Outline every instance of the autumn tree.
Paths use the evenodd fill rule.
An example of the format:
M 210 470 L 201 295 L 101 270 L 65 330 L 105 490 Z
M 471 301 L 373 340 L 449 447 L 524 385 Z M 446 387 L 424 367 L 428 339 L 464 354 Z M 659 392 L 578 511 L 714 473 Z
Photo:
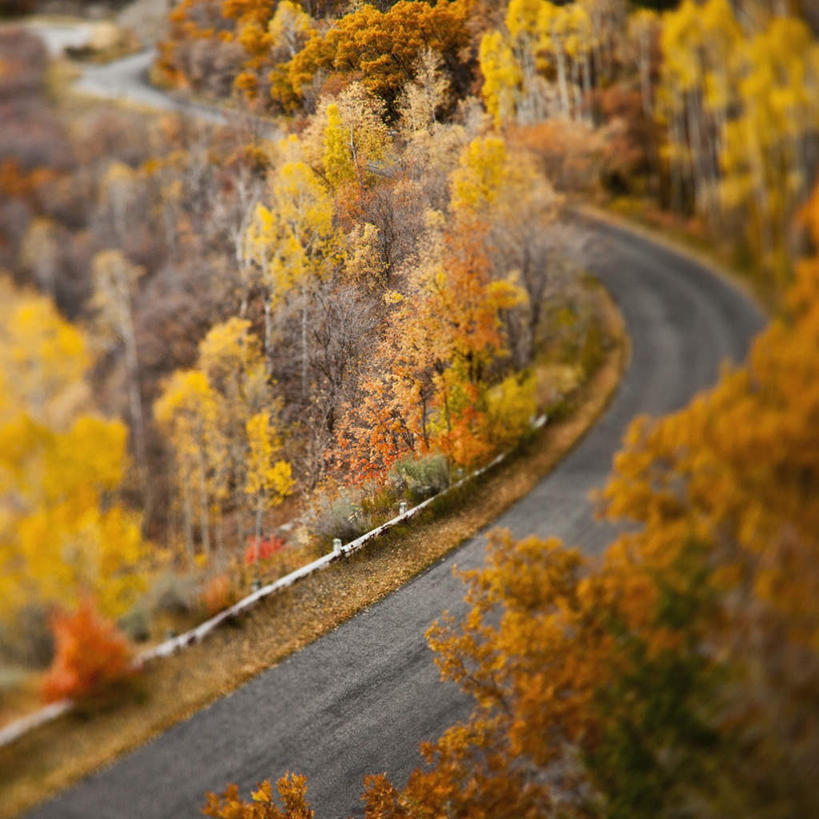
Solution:
M 189 556 L 194 554 L 194 506 L 198 509 L 199 532 L 205 556 L 211 551 L 211 532 L 222 541 L 222 518 L 226 510 L 234 508 L 239 543 L 243 542 L 245 531 L 244 516 L 252 517 L 259 540 L 263 512 L 280 501 L 292 490 L 289 462 L 273 459 L 280 445 L 277 423 L 279 404 L 271 389 L 259 340 L 251 331 L 249 321 L 235 317 L 213 327 L 200 344 L 196 369 L 174 373 L 154 407 L 154 414 L 173 450 L 176 470 L 176 484 L 182 506 L 184 533 Z
M 514 56 L 512 49 L 500 31 L 490 31 L 483 36 L 480 46 L 480 66 L 483 77 L 482 94 L 487 110 L 494 120 L 495 126 L 499 127 L 513 117 L 516 109 L 518 88 L 522 80 L 520 68 Z
M 429 128 L 433 123 L 437 122 L 441 111 L 446 105 L 451 84 L 449 80 L 440 54 L 430 49 L 425 49 L 416 62 L 414 79 L 405 86 L 398 104 L 405 130 L 410 134 Z
M 306 397 L 308 385 L 308 294 L 312 283 L 328 275 L 335 262 L 336 232 L 333 222 L 334 210 L 333 199 L 314 171 L 304 161 L 287 161 L 279 168 L 270 185 L 269 206 L 259 203 L 247 237 L 249 253 L 261 270 L 265 284 L 265 355 L 269 358 L 271 354 L 274 302 L 295 304 L 300 308 L 301 374 L 302 395 Z
M 54 615 L 52 627 L 55 635 L 55 658 L 42 683 L 41 692 L 44 700 L 52 702 L 64 699 L 81 700 L 100 694 L 125 677 L 132 671 L 132 652 L 125 637 L 118 631 L 115 624 L 99 615 L 91 601 L 86 598 L 72 614 L 58 613 Z
M 499 312 L 520 302 L 521 293 L 511 282 L 490 280 L 485 227 L 478 220 L 462 224 L 456 232 L 444 229 L 442 214 L 429 213 L 424 241 L 425 253 L 406 294 L 386 294 L 395 304 L 378 358 L 387 364 L 364 387 L 365 395 L 360 405 L 351 411 L 342 430 L 342 459 L 361 478 L 381 474 L 398 458 L 407 453 L 423 454 L 433 449 L 445 453 L 455 464 L 470 465 L 485 456 L 492 446 L 486 435 L 485 392 L 490 382 L 492 364 L 506 354 Z
M 798 203 L 806 195 L 815 167 L 805 147 L 814 136 L 819 120 L 815 93 L 818 46 L 808 26 L 798 18 L 767 14 L 746 16 L 743 27 L 728 0 L 709 0 L 703 4 L 688 0 L 663 16 L 660 38 L 663 58 L 660 83 L 656 95 L 656 113 L 668 134 L 662 152 L 670 178 L 672 208 L 689 207 L 706 217 L 712 227 L 735 225 L 740 233 L 744 224 L 748 228 L 745 238 L 767 272 L 776 274 L 771 289 L 781 291 L 794 254 L 789 228 Z
M 187 553 L 191 560 L 195 556 L 194 543 L 195 508 L 198 512 L 199 530 L 204 557 L 210 555 L 212 526 L 211 511 L 221 493 L 221 465 L 225 456 L 224 440 L 218 425 L 218 408 L 216 394 L 204 373 L 194 370 L 175 372 L 154 405 L 154 417 L 174 452 L 175 480 L 181 495 L 184 534 Z
M 244 491 L 255 508 L 255 522 L 254 531 L 256 550 L 261 541 L 262 529 L 262 517 L 265 509 L 278 504 L 292 490 L 293 484 L 290 464 L 286 461 L 274 459 L 280 443 L 267 415 L 262 412 L 254 415 L 246 422 L 247 454 L 246 481 Z
M 337 204 L 343 205 L 345 195 L 359 194 L 382 179 L 381 172 L 388 172 L 395 158 L 392 140 L 385 122 L 386 110 L 383 101 L 374 95 L 360 82 L 352 82 L 334 97 L 324 96 L 318 101 L 316 110 L 302 136 L 300 147 L 303 158 L 319 176 L 327 182 L 337 197 Z M 353 193 L 344 189 L 354 182 L 359 191 Z
M 0 482 L 0 546 L 2 617 L 12 620 L 25 604 L 72 607 L 89 594 L 104 614 L 116 617 L 128 609 L 142 588 L 142 563 L 144 552 L 139 516 L 118 502 L 117 493 L 127 466 L 126 446 L 127 430 L 121 422 L 104 420 L 92 412 L 84 378 L 91 363 L 88 345 L 82 333 L 59 316 L 47 298 L 16 289 L 6 280 L 2 280 L 0 306 Z
M 368 3 L 345 15 L 323 34 L 314 34 L 300 52 L 288 63 L 278 85 L 274 80 L 273 97 L 286 106 L 304 99 L 318 73 L 322 71 L 334 73 L 348 80 L 360 75 L 366 88 L 392 108 L 402 88 L 413 79 L 413 66 L 425 49 L 432 49 L 443 55 L 457 88 L 465 89 L 469 79 L 469 66 L 460 62 L 459 51 L 467 43 L 468 35 L 465 24 L 470 4 L 461 0 L 453 2 L 438 2 L 433 5 L 402 0 L 383 12 Z

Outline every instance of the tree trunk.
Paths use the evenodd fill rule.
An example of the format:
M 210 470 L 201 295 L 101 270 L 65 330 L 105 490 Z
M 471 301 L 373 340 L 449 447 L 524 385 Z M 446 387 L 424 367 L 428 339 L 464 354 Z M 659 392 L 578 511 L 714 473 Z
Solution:
M 188 482 L 188 476 L 183 476 L 183 516 L 186 550 L 191 567 L 195 558 L 193 536 L 193 519 L 190 486 Z
M 265 294 L 264 309 L 264 347 L 265 369 L 266 376 L 270 378 L 272 374 L 272 334 L 273 330 L 272 317 L 272 311 L 269 294 Z
M 199 493 L 200 515 L 200 522 L 202 546 L 206 555 L 210 555 L 210 526 L 206 479 L 205 467 L 204 460 L 200 453 L 199 476 Z
M 568 86 L 566 60 L 566 56 L 559 39 L 553 35 L 552 39 L 555 50 L 557 62 L 558 85 L 561 103 L 562 115 L 568 118 L 570 117 L 570 102 Z
M 303 400 L 307 399 L 308 379 L 307 322 L 307 296 L 304 286 L 302 292 L 301 331 L 301 391 Z
M 134 327 L 130 308 L 126 314 L 123 330 L 126 366 L 128 377 L 129 407 L 133 429 L 134 445 L 140 483 L 144 498 L 145 513 L 147 517 L 152 504 L 153 493 L 151 483 L 148 479 L 147 470 L 147 453 L 144 416 L 142 402 L 139 359 Z

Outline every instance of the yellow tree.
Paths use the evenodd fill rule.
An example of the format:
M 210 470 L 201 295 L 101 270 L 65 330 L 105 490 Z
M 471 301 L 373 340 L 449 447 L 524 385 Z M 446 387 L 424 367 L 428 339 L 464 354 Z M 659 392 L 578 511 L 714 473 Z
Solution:
M 199 346 L 198 370 L 206 376 L 215 396 L 217 421 L 225 449 L 216 453 L 224 456 L 212 466 L 216 497 L 222 503 L 226 502 L 237 509 L 242 509 L 246 498 L 243 488 L 248 467 L 247 420 L 262 411 L 272 416 L 278 412 L 279 403 L 273 396 L 259 339 L 250 331 L 250 321 L 234 317 L 212 327 Z M 241 512 L 235 515 L 239 542 L 244 540 L 244 517 Z
M 311 17 L 296 3 L 291 0 L 281 0 L 277 6 L 275 12 L 268 25 L 268 32 L 274 47 L 283 50 L 286 55 L 285 59 L 292 59 L 306 42 L 313 25 Z
M 709 0 L 703 7 L 692 0 L 686 0 L 679 9 L 664 16 L 661 37 L 663 57 L 661 84 L 658 90 L 659 115 L 669 128 L 668 158 L 675 187 L 674 199 L 681 200 L 684 184 L 690 187 L 696 207 L 716 220 L 719 143 L 726 118 L 734 104 L 741 33 L 728 0 Z
M 332 187 L 336 190 L 358 178 L 360 183 L 361 178 L 358 166 L 354 159 L 354 152 L 350 147 L 350 139 L 342 121 L 341 115 L 337 104 L 331 102 L 326 111 L 327 122 L 325 127 L 323 164 L 326 178 Z
M 106 421 L 88 413 L 89 395 L 83 380 L 91 361 L 83 335 L 60 317 L 47 298 L 16 290 L 7 280 L 0 280 L 0 479 L 0 593 L 2 617 L 13 618 L 24 604 L 73 607 L 86 595 L 92 596 L 102 611 L 109 616 L 122 614 L 134 601 L 143 585 L 139 567 L 144 554 L 139 517 L 117 502 L 116 493 L 127 465 L 125 425 L 116 421 Z
M 474 138 L 460 155 L 458 168 L 452 173 L 451 188 L 451 206 L 456 215 L 464 213 L 483 217 L 497 198 L 502 186 L 508 157 L 504 140 L 496 136 Z
M 194 559 L 194 498 L 198 499 L 198 512 L 200 536 L 205 556 L 209 556 L 211 544 L 211 509 L 220 494 L 218 481 L 224 456 L 224 438 L 220 429 L 217 396 L 204 373 L 195 370 L 175 371 L 165 385 L 162 393 L 154 404 L 154 417 L 173 448 L 177 484 L 181 498 L 185 543 L 189 558 Z
M 660 22 L 658 14 L 650 9 L 640 9 L 632 14 L 629 18 L 629 37 L 633 44 L 639 74 L 643 113 L 648 121 L 654 118 L 654 88 L 652 74 L 652 55 L 660 30 Z
M 334 224 L 334 205 L 332 197 L 314 171 L 304 161 L 288 161 L 278 168 L 270 184 L 269 206 L 259 203 L 247 235 L 248 253 L 262 271 L 267 292 L 265 300 L 265 355 L 269 360 L 272 343 L 272 308 L 293 299 L 294 294 L 301 304 L 301 378 L 302 396 L 306 397 L 308 389 L 308 293 L 314 281 L 328 276 L 339 263 L 337 234 Z
M 258 551 L 261 540 L 263 514 L 265 510 L 280 503 L 293 489 L 293 482 L 290 464 L 283 460 L 274 460 L 280 445 L 279 439 L 266 413 L 260 412 L 249 418 L 246 424 L 246 431 L 248 446 L 244 491 L 254 508 L 255 516 L 255 534 L 256 564 L 258 572 Z
M 750 216 L 747 235 L 753 247 L 759 250 L 767 267 L 775 273 L 777 289 L 781 292 L 793 259 L 789 227 L 798 204 L 804 197 L 811 182 L 810 145 L 819 126 L 819 45 L 804 22 L 797 19 L 776 17 L 765 29 L 743 44 L 739 54 L 741 61 L 740 78 L 736 85 L 739 114 L 724 121 L 720 154 L 723 177 L 722 200 L 728 207 Z
M 360 192 L 378 181 L 380 168 L 392 161 L 392 143 L 385 123 L 386 111 L 383 101 L 373 95 L 360 82 L 353 82 L 334 98 L 322 98 L 303 136 L 302 147 L 305 159 L 317 173 L 323 174 L 336 194 L 352 181 L 356 181 Z
M 482 36 L 479 52 L 480 65 L 484 80 L 481 91 L 488 113 L 492 116 L 496 129 L 511 119 L 515 112 L 517 90 L 522 80 L 521 72 L 511 48 L 500 31 L 489 31 Z
M 8 279 L 0 278 L 0 370 L 3 380 L 3 389 L 0 393 L 0 411 L 4 416 L 16 413 L 22 408 L 37 421 L 49 426 L 62 426 L 71 420 L 87 398 L 84 376 L 92 363 L 87 341 L 78 329 L 62 319 L 49 299 L 17 290 Z

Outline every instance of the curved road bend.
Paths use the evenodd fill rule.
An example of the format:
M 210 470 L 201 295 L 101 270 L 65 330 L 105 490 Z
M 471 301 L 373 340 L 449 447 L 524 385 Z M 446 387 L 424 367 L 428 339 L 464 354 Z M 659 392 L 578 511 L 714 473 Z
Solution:
M 384 600 L 229 695 L 36 810 L 32 815 L 42 819 L 196 817 L 207 789 L 220 790 L 229 782 L 238 782 L 246 795 L 254 783 L 293 770 L 309 776 L 309 795 L 320 819 L 334 819 L 361 812 L 358 799 L 365 773 L 386 771 L 400 784 L 420 761 L 418 742 L 436 738 L 446 726 L 468 714 L 469 704 L 454 686 L 441 683 L 423 632 L 447 608 L 459 612 L 463 588 L 452 575 L 452 566 L 475 567 L 482 563 L 485 540 L 479 536 Z M 593 521 L 587 494 L 604 481 L 626 425 L 637 413 L 664 413 L 683 406 L 696 391 L 715 382 L 721 361 L 743 359 L 751 336 L 762 327 L 763 318 L 747 298 L 694 263 L 618 228 L 595 226 L 605 248 L 595 269 L 620 305 L 632 340 L 632 357 L 613 404 L 579 446 L 528 495 L 495 521 L 517 534 L 556 535 L 590 553 L 601 551 L 612 531 Z
M 97 64 L 91 63 L 76 64 L 80 72 L 72 87 L 79 92 L 98 97 L 176 113 L 213 125 L 222 125 L 239 122 L 254 125 L 260 135 L 272 140 L 279 139 L 282 135 L 278 125 L 266 119 L 227 111 L 165 91 L 152 85 L 149 80 L 150 69 L 157 56 L 156 48 L 151 47 L 106 63 Z M 27 27 L 41 38 L 51 56 L 58 57 L 71 47 L 81 47 L 87 44 L 93 35 L 94 24 L 80 21 L 63 23 L 39 20 L 26 22 Z

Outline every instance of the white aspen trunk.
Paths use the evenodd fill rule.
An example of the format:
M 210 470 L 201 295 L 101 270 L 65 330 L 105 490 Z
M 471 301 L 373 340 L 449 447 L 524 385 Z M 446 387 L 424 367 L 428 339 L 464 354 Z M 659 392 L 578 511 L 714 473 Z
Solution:
M 262 527 L 263 501 L 263 493 L 260 491 L 257 496 L 257 502 L 255 520 L 255 544 L 254 551 L 255 557 L 254 564 L 256 568 L 257 577 L 259 569 L 258 563 L 260 555 L 260 546 Z
M 682 129 L 680 125 L 679 115 L 674 112 L 671 125 L 671 141 L 674 148 L 674 156 L 669 157 L 669 170 L 671 178 L 671 203 L 672 209 L 678 212 L 682 211 L 683 182 L 682 171 L 680 167 L 680 159 L 676 154 L 682 144 Z
M 269 294 L 266 294 L 264 305 L 264 346 L 265 372 L 268 378 L 272 375 L 272 336 L 273 332 L 272 319 L 272 312 Z
M 532 43 L 527 40 L 521 59 L 523 82 L 522 103 L 518 118 L 529 124 L 539 119 L 539 101 L 535 93 L 535 77 L 536 73 Z
M 690 168 L 694 190 L 695 209 L 699 212 L 701 203 L 702 186 L 700 170 L 700 163 L 701 159 L 700 152 L 698 124 L 694 105 L 689 94 L 686 99 L 687 126 L 691 159 Z
M 307 298 L 304 286 L 301 291 L 303 299 L 301 317 L 301 346 L 302 350 L 301 361 L 301 384 L 302 398 L 306 399 L 307 395 L 308 379 L 307 324 Z
M 224 518 L 222 514 L 219 514 L 216 521 L 214 523 L 214 542 L 216 552 L 222 552 L 224 549 Z
M 359 186 L 360 189 L 363 189 L 363 181 L 359 166 L 355 142 L 353 125 L 350 123 L 349 132 L 349 145 L 354 168 Z
M 202 545 L 206 555 L 210 555 L 210 527 L 205 468 L 204 459 L 200 451 L 199 486 L 200 522 Z
M 577 59 L 573 59 L 571 65 L 571 76 L 572 74 L 571 90 L 574 101 L 572 115 L 572 119 L 579 120 L 582 118 L 582 98 L 580 74 L 580 65 Z
M 584 118 L 589 125 L 593 125 L 593 108 L 591 104 L 592 87 L 591 64 L 589 51 L 585 51 L 583 58 L 582 71 L 583 91 L 585 102 L 588 108 Z
M 647 29 L 640 33 L 639 73 L 640 77 L 642 104 L 644 115 L 649 120 L 653 119 L 653 107 L 652 92 L 650 70 L 650 50 L 651 42 L 650 31 Z
M 568 88 L 566 64 L 566 56 L 559 38 L 553 35 L 552 39 L 555 50 L 557 61 L 558 84 L 561 103 L 562 114 L 566 117 L 570 117 L 570 102 Z
M 188 481 L 189 475 L 183 476 L 183 521 L 186 550 L 190 564 L 193 565 L 193 561 L 195 556 L 194 550 L 193 533 L 193 521 L 192 504 L 190 488 Z
M 239 224 L 232 232 L 235 259 L 240 275 L 240 280 L 242 288 L 242 293 L 239 312 L 240 318 L 245 318 L 248 307 L 249 292 L 251 284 L 251 265 L 248 261 L 246 250 L 245 238 L 254 214 L 259 199 L 255 196 L 251 196 L 243 210 Z M 240 197 L 246 191 L 246 185 L 240 185 Z

